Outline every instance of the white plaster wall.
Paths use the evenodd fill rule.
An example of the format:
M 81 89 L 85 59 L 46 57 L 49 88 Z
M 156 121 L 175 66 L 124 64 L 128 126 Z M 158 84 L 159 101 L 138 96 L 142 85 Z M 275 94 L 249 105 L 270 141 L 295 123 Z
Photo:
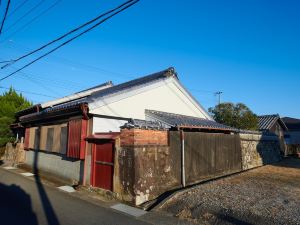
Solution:
M 100 118 L 94 117 L 93 120 L 93 135 L 94 133 L 105 132 L 119 132 L 120 130 L 120 126 L 121 126 L 128 122 L 127 120 L 118 120 L 114 119 Z
M 149 109 L 154 110 L 167 112 L 180 114 L 202 118 L 208 118 L 206 113 L 196 102 L 192 100 L 185 91 L 181 89 L 176 81 L 172 78 L 167 81 L 160 81 L 141 88 L 129 91 L 120 95 L 106 97 L 103 99 L 99 98 L 93 103 L 89 103 L 90 112 L 94 114 L 115 116 L 120 117 L 139 119 L 145 119 L 145 109 Z

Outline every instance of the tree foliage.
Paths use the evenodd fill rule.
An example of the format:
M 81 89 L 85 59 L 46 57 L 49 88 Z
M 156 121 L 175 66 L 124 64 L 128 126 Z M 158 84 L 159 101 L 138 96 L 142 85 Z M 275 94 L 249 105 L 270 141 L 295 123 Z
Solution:
M 18 94 L 12 87 L 7 91 L 0 95 L 0 147 L 5 145 L 7 142 L 12 140 L 13 136 L 13 135 L 11 131 L 10 126 L 15 120 L 15 113 L 29 107 L 33 104 L 27 100 L 22 94 Z
M 223 124 L 240 129 L 249 130 L 257 130 L 258 128 L 258 119 L 257 117 L 245 104 L 241 103 L 236 104 L 230 103 L 223 103 L 218 105 L 213 108 L 209 108 L 209 111 L 212 115 L 215 120 L 220 123 Z

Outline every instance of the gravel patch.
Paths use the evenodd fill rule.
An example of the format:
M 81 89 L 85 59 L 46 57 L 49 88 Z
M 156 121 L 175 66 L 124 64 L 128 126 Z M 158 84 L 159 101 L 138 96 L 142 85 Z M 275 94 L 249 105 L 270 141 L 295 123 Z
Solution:
M 189 190 L 186 190 L 176 195 L 162 206 L 160 210 L 166 211 L 176 216 L 200 224 L 300 224 L 300 159 L 292 158 L 288 158 L 279 163 L 258 168 L 229 177 L 213 181 L 200 185 Z

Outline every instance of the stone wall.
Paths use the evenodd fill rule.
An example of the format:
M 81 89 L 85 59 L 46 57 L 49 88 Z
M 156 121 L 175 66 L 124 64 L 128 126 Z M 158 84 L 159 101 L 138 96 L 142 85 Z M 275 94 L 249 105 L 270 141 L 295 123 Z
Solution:
M 240 134 L 241 143 L 242 159 L 242 169 L 245 170 L 253 168 L 267 164 L 274 163 L 280 161 L 281 159 L 280 149 L 281 149 L 279 140 L 277 136 L 273 136 L 260 134 Z
M 6 147 L 5 148 L 5 152 L 3 158 L 3 159 L 7 165 L 15 166 L 19 164 L 19 163 L 23 163 L 25 160 L 25 153 L 23 143 L 11 144 L 13 143 L 7 143 Z

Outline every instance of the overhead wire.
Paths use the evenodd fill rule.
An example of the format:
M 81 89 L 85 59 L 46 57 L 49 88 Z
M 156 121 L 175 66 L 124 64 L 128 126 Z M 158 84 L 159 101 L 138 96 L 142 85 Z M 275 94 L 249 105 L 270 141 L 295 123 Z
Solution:
M 42 0 L 40 1 L 35 5 L 27 11 L 21 16 L 13 23 L 6 29 L 4 31 L 6 32 L 10 30 L 14 27 L 22 20 L 33 12 L 36 10 L 34 9 L 36 9 L 46 1 Z
M 11 16 L 23 6 L 30 0 L 25 0 L 19 4 L 16 8 L 7 15 L 8 18 Z
M 19 32 L 23 30 L 35 21 L 45 14 L 56 6 L 63 0 L 58 0 L 56 1 L 51 5 L 36 16 L 29 21 L 29 22 L 25 24 L 21 27 L 12 33 L 6 38 L 0 42 L 1 43 L 3 43 Z
M 13 88 L 14 90 L 21 93 L 25 93 L 35 95 L 47 97 L 52 98 L 57 98 L 54 96 L 52 96 L 39 93 L 28 91 L 26 91 L 18 89 Z M 7 87 L 0 86 L 0 89 L 4 89 L 9 90 L 11 89 Z
M 73 61 L 75 60 L 68 59 L 64 57 L 54 55 L 50 56 L 57 62 L 58 62 L 63 65 L 69 65 L 77 69 L 77 68 L 84 67 L 84 68 L 94 72 L 102 72 L 113 75 L 116 77 L 122 78 L 126 77 L 127 78 L 133 78 L 135 77 L 127 74 L 109 70 L 101 68 L 98 66 L 90 65 L 85 63 L 79 62 Z M 21 44 L 11 40 L 10 42 L 14 44 L 12 45 L 6 45 L 6 47 L 16 49 L 19 51 L 30 51 L 30 50 L 27 46 L 21 45 Z M 10 60 L 5 60 L 7 61 L 3 61 L 3 63 L 7 63 L 12 61 Z
M 4 15 L 0 28 L 0 36 L 2 32 L 2 30 L 4 26 L 8 11 L 9 11 L 10 1 L 11 0 L 8 0 Z
M 34 60 L 28 63 L 22 67 L 15 71 L 1 78 L 0 81 L 2 81 L 7 78 L 12 76 L 22 70 L 26 68 L 36 62 L 50 54 L 62 47 L 66 45 L 76 39 L 92 30 L 103 23 L 109 19 L 125 10 L 130 7 L 137 3 L 140 0 L 134 0 L 129 4 L 122 8 L 118 10 L 104 19 L 96 23 L 96 24 L 80 33 L 68 40 L 59 45 L 53 49 L 44 54 L 40 56 Z
M 72 34 L 89 25 L 93 23 L 101 18 L 110 14 L 118 10 L 131 2 L 133 2 L 136 0 L 130 0 L 113 9 L 101 14 L 85 23 L 71 30 L 55 39 L 28 53 L 23 55 L 16 59 L 10 61 L 12 62 L 3 66 L 2 69 L 14 63 L 18 62 L 18 61 L 27 57 L 53 44 Z

